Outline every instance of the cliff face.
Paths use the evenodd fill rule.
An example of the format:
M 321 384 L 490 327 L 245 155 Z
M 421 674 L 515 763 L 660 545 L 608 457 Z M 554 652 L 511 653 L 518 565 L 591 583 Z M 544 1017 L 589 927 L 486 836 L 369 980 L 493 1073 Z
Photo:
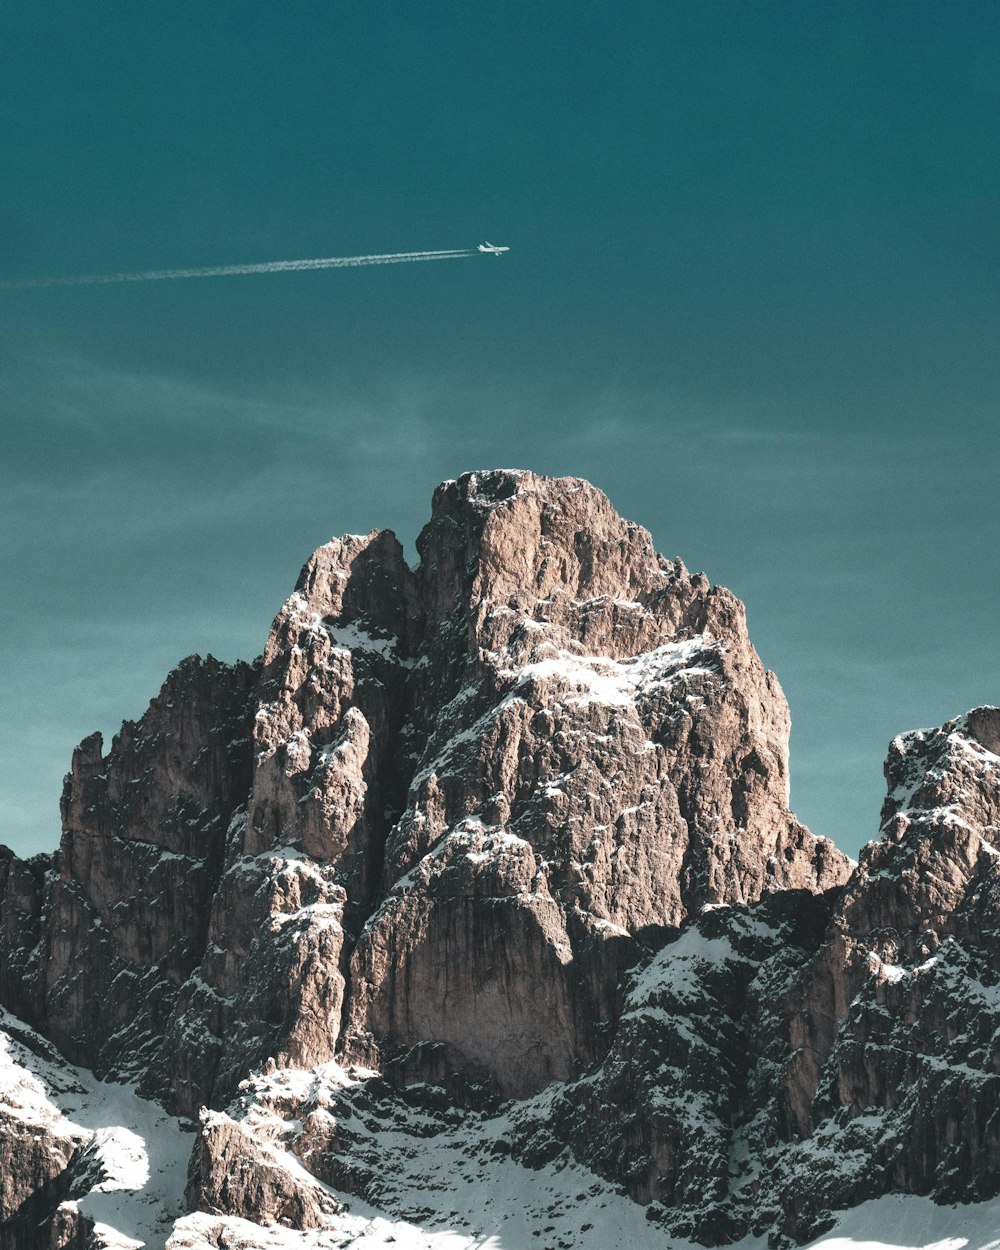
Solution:
M 105 757 L 100 734 L 86 739 L 75 752 L 62 797 L 63 834 L 57 855 L 0 867 L 5 941 L 0 962 L 0 985 L 6 1003 L 55 1042 L 68 1057 L 103 1074 L 140 1075 L 152 1064 L 179 989 L 203 956 L 211 900 L 217 887 L 228 815 L 244 799 L 250 782 L 249 695 L 255 684 L 255 669 L 192 659 L 176 668 L 139 722 L 124 724 Z
M 995 838 L 1000 808 L 1000 756 L 994 750 L 1000 709 L 980 708 L 940 729 L 909 734 L 893 742 L 886 768 L 889 790 L 881 839 L 869 845 L 845 886 L 823 892 L 777 890 L 750 904 L 707 905 L 679 931 L 665 929 L 617 980 L 620 1003 L 604 1054 L 581 1073 L 511 1105 L 483 1101 L 455 1121 L 455 1102 L 412 1083 L 402 1091 L 362 1073 L 320 1069 L 306 1085 L 281 1070 L 249 1081 L 226 1113 L 208 1119 L 191 1193 L 199 1208 L 267 1222 L 272 1207 L 244 1188 L 223 1202 L 214 1140 L 240 1139 L 245 1153 L 276 1142 L 321 1181 L 414 1220 L 424 1199 L 408 1161 L 431 1149 L 454 1150 L 457 1135 L 473 1168 L 487 1171 L 508 1157 L 537 1172 L 566 1166 L 567 1153 L 641 1202 L 666 1239 L 688 1238 L 708 1246 L 756 1235 L 775 1245 L 804 1241 L 834 1224 L 834 1213 L 889 1193 L 930 1195 L 942 1203 L 974 1203 L 998 1194 L 1000 967 Z M 976 1220 L 975 1207 L 956 1213 L 953 1231 L 966 1231 Z M 457 1194 L 434 1174 L 453 1204 Z
M 188 1108 L 229 1097 L 250 1063 L 317 1064 L 339 1053 L 372 1066 L 399 1067 L 407 1080 L 456 1072 L 507 1094 L 528 1093 L 602 1055 L 613 1023 L 619 971 L 635 960 L 643 933 L 677 926 L 705 903 L 745 902 L 790 885 L 818 890 L 846 878 L 846 862 L 830 843 L 814 839 L 787 811 L 787 709 L 775 678 L 764 671 L 747 638 L 742 607 L 729 593 L 656 556 L 647 532 L 617 516 L 605 497 L 584 482 L 496 472 L 469 476 L 438 489 L 414 574 L 388 532 L 331 542 L 314 554 L 273 626 L 264 655 L 254 726 L 254 773 L 246 820 L 234 833 L 227 868 L 215 898 L 208 951 L 170 1030 L 168 1052 L 177 1057 L 174 1086 Z
M 97 736 L 81 743 L 65 786 L 60 851 L 26 863 L 0 853 L 0 999 L 80 1064 L 133 1081 L 185 1115 L 210 1106 L 194 1155 L 189 1200 L 202 1210 L 298 1228 L 329 1226 L 340 1206 L 317 1182 L 406 1209 L 383 1163 L 403 1139 L 464 1132 L 468 1149 L 544 1168 L 568 1149 L 579 1164 L 647 1206 L 653 1225 L 710 1244 L 769 1229 L 803 1238 L 831 1210 L 892 1189 L 968 1200 L 996 1192 L 995 980 L 1000 980 L 995 874 L 1000 716 L 993 708 L 893 743 L 882 840 L 867 848 L 856 871 L 828 840 L 813 837 L 788 811 L 788 711 L 779 686 L 750 646 L 740 601 L 653 550 L 650 537 L 586 482 L 502 471 L 468 475 L 437 488 L 414 571 L 391 532 L 335 539 L 312 554 L 254 666 L 185 660 L 138 723 L 125 725 L 106 756 Z M 375 1124 L 395 1124 L 393 1143 Z
M 822 947 L 795 984 L 788 1001 L 792 1055 L 782 1087 L 790 1130 L 811 1140 L 840 1141 L 843 1149 L 824 1157 L 810 1201 L 822 1201 L 827 1190 L 843 1205 L 882 1191 L 929 1193 L 944 1202 L 967 1202 L 995 1194 L 1000 1156 L 1000 855 L 1000 709 L 983 706 L 938 728 L 902 735 L 892 742 L 885 769 L 889 792 L 883 806 L 881 838 L 867 845 L 833 915 Z M 848 1164 L 851 1143 L 865 1141 L 866 1167 Z
M 365 926 L 352 958 L 346 1051 L 372 1064 L 404 1051 L 413 1075 L 413 1048 L 435 1039 L 434 1059 L 520 1095 L 568 1075 L 603 1052 L 618 971 L 636 958 L 636 938 L 651 929 L 677 926 L 705 903 L 742 902 L 781 886 L 832 884 L 844 876 L 844 861 L 827 842 L 822 848 L 787 813 L 787 711 L 776 681 L 765 672 L 747 640 L 741 606 L 729 595 L 656 556 L 646 531 L 617 517 L 604 497 L 585 484 L 500 475 L 466 479 L 437 493 L 432 521 L 421 537 L 416 596 L 421 612 L 420 641 L 412 655 L 413 714 L 403 729 L 406 801 L 386 840 L 380 904 Z

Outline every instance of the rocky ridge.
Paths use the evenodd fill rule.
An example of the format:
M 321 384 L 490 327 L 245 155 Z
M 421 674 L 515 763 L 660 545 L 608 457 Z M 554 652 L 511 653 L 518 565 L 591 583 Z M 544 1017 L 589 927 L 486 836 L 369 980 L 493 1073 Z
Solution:
M 865 846 L 816 955 L 797 980 L 787 1002 L 793 1055 L 785 1081 L 786 1112 L 792 1134 L 809 1142 L 837 1140 L 839 1149 L 822 1158 L 810 1202 L 821 1205 L 830 1192 L 843 1204 L 886 1191 L 932 1193 L 942 1202 L 969 1202 L 994 1195 L 1000 1147 L 1000 849 L 1000 709 L 983 706 L 938 728 L 901 735 L 892 742 L 885 768 L 889 791 L 883 807 L 881 837 Z M 866 1145 L 866 1169 L 845 1164 L 844 1146 L 860 1138 Z
M 437 489 L 414 571 L 389 531 L 331 541 L 313 553 L 254 666 L 185 660 L 138 723 L 125 725 L 105 757 L 96 738 L 81 744 L 66 784 L 60 851 L 26 862 L 0 852 L 0 998 L 74 1060 L 116 1079 L 133 1079 L 181 1115 L 201 1115 L 187 1200 L 217 1223 L 187 1224 L 176 1245 L 219 1244 L 230 1221 L 321 1232 L 343 1221 L 347 1194 L 419 1221 L 415 1159 L 452 1140 L 484 1169 L 573 1167 L 643 1205 L 652 1232 L 716 1245 L 746 1236 L 808 1238 L 835 1210 L 890 1191 L 968 1202 L 996 1194 L 998 955 L 995 891 L 1000 712 L 988 708 L 892 744 L 883 831 L 856 868 L 788 811 L 787 704 L 748 640 L 742 606 L 730 593 L 655 553 L 649 536 L 585 482 L 501 471 L 466 475 Z M 56 1151 L 50 1171 L 24 1163 L 38 1193 L 73 1166 Z

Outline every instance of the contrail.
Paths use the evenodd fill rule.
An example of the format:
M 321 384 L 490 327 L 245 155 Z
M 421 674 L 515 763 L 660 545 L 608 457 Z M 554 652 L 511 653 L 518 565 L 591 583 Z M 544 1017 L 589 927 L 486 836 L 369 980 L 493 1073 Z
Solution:
M 197 268 L 112 273 L 78 276 L 37 278 L 0 282 L 0 289 L 15 289 L 102 284 L 219 277 L 407 263 L 463 258 L 477 255 L 474 249 L 453 249 L 447 250 L 341 257 L 331 257 Z

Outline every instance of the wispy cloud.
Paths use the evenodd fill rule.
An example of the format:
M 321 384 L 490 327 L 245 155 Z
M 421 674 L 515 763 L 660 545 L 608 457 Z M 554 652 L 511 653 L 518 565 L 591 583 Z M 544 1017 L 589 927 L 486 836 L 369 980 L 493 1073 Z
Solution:
M 770 404 L 715 401 L 672 385 L 624 380 L 595 387 L 553 377 L 514 377 L 456 361 L 452 372 L 405 367 L 349 385 L 332 369 L 254 385 L 151 370 L 24 342 L 3 349 L 0 403 L 18 434 L 0 472 L 0 573 L 5 589 L 0 673 L 6 712 L 0 727 L 1 802 L 23 828 L 0 833 L 25 848 L 51 843 L 60 783 L 73 743 L 96 726 L 109 734 L 123 717 L 139 714 L 173 662 L 191 651 L 250 657 L 260 650 L 270 621 L 311 549 L 334 534 L 385 525 L 410 542 L 425 519 L 432 486 L 466 469 L 504 464 L 589 477 L 626 513 L 648 525 L 660 547 L 732 586 L 749 603 L 752 637 L 789 692 L 796 726 L 792 755 L 805 765 L 795 793 L 805 818 L 827 832 L 840 812 L 852 829 L 877 808 L 880 756 L 891 734 L 984 700 L 999 677 L 987 641 L 995 631 L 995 594 L 982 574 L 991 559 L 992 457 L 959 455 L 943 426 L 924 443 L 894 441 L 889 432 L 780 419 Z M 845 795 L 840 757 L 860 741 L 871 762 L 870 783 Z M 915 581 L 908 560 L 934 572 Z

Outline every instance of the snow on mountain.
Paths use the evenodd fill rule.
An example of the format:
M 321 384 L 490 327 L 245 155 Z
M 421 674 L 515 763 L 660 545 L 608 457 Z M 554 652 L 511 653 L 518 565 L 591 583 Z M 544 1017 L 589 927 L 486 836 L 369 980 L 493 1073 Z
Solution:
M 372 1250 L 569 1250 L 664 1250 L 663 1230 L 646 1220 L 643 1208 L 567 1156 L 538 1168 L 527 1168 L 496 1149 L 515 1129 L 508 1115 L 458 1117 L 451 1129 L 426 1138 L 427 1118 L 414 1111 L 404 1133 L 398 1122 L 372 1132 L 372 1158 L 382 1161 L 382 1203 L 375 1205 L 323 1185 L 304 1171 L 295 1155 L 279 1147 L 273 1156 L 288 1172 L 338 1198 L 345 1208 L 316 1228 L 304 1231 L 201 1212 L 183 1216 L 186 1169 L 193 1135 L 190 1127 L 136 1094 L 133 1087 L 100 1081 L 61 1060 L 43 1040 L 3 1013 L 0 1020 L 0 1107 L 41 1131 L 79 1141 L 90 1157 L 92 1188 L 65 1203 L 93 1221 L 95 1244 L 115 1250 L 220 1250 L 342 1250 L 354 1246 Z M 838 1216 L 835 1228 L 809 1244 L 808 1250 L 1000 1250 L 1000 1201 L 946 1208 L 920 1198 L 892 1194 Z M 330 1064 L 325 1070 L 275 1072 L 252 1082 L 254 1097 L 264 1100 L 311 1093 L 314 1102 L 349 1087 L 365 1085 Z M 744 1238 L 733 1250 L 766 1250 L 767 1238 Z M 420 1208 L 420 1219 L 391 1214 L 400 1205 Z M 695 1250 L 695 1244 L 670 1238 L 670 1250 Z
M 561 1093 L 559 1086 L 491 1112 L 458 1111 L 427 1088 L 397 1098 L 371 1073 L 352 1073 L 333 1063 L 314 1070 L 277 1070 L 248 1079 L 233 1112 L 252 1136 L 268 1145 L 268 1158 L 295 1181 L 342 1208 L 322 1215 L 316 1228 L 286 1228 L 274 1210 L 264 1222 L 205 1212 L 185 1216 L 176 1225 L 167 1250 L 318 1250 L 349 1246 L 411 1250 L 693 1250 L 701 1244 L 669 1235 L 615 1184 L 596 1176 L 563 1147 L 554 1158 L 528 1166 L 511 1151 L 530 1125 L 548 1120 Z M 813 1250 L 1000 1250 L 1000 1201 L 948 1207 L 910 1196 L 890 1195 L 831 1218 L 830 1230 L 807 1244 Z M 311 1156 L 328 1150 L 330 1133 L 335 1133 L 338 1153 L 334 1170 L 369 1196 L 363 1198 L 316 1179 L 324 1166 Z M 772 1233 L 739 1239 L 733 1250 L 767 1250 L 775 1244 Z M 701 942 L 687 943 L 684 960 L 713 958 Z M 213 1112 L 207 1118 L 221 1129 L 231 1117 Z M 240 1164 L 230 1155 L 227 1168 Z M 207 1194 L 209 1208 L 217 1191 Z
M 93 1233 L 103 1245 L 193 1247 L 390 1245 L 436 1250 L 723 1246 L 781 1250 L 796 1243 L 983 1249 L 994 1234 L 1000 1176 L 1000 710 L 987 707 L 892 742 L 880 837 L 853 863 L 798 822 L 788 805 L 788 705 L 750 642 L 742 603 L 653 548 L 651 537 L 587 482 L 500 471 L 464 475 L 436 490 L 414 570 L 391 531 L 331 540 L 311 555 L 253 665 L 183 660 L 138 722 L 127 722 L 106 751 L 98 734 L 81 742 L 64 786 L 60 850 L 25 862 L 0 847 L 0 1066 L 0 1248 L 79 1247 Z
M 63 1205 L 86 1218 L 99 1245 L 130 1250 L 137 1246 L 162 1247 L 175 1219 L 183 1212 L 186 1171 L 194 1135 L 193 1126 L 167 1114 L 159 1105 L 138 1096 L 134 1086 L 98 1081 L 89 1071 L 71 1065 L 33 1031 L 0 1010 L 0 1115 L 23 1121 L 37 1138 L 72 1141 L 77 1149 L 75 1186 Z M 6 1164 L 15 1171 L 20 1165 L 16 1153 Z
M 167 1250 L 274 1250 L 436 1250 L 548 1250 L 560 1244 L 560 1229 L 554 1224 L 549 1238 L 521 1238 L 504 1229 L 484 1238 L 455 1231 L 429 1232 L 408 1222 L 389 1219 L 359 1203 L 353 1215 L 341 1219 L 335 1228 L 300 1232 L 279 1228 L 264 1228 L 239 1219 L 194 1214 L 178 1223 Z M 1000 1202 L 994 1201 L 958 1208 L 940 1208 L 924 1198 L 893 1195 L 866 1203 L 840 1216 L 835 1227 L 802 1250 L 1000 1250 Z M 622 1247 L 664 1250 L 662 1239 L 649 1240 L 649 1229 L 595 1223 L 593 1229 L 561 1239 L 578 1250 Z M 767 1239 L 749 1238 L 733 1244 L 730 1250 L 767 1250 Z M 671 1239 L 670 1250 L 702 1250 L 690 1244 Z

